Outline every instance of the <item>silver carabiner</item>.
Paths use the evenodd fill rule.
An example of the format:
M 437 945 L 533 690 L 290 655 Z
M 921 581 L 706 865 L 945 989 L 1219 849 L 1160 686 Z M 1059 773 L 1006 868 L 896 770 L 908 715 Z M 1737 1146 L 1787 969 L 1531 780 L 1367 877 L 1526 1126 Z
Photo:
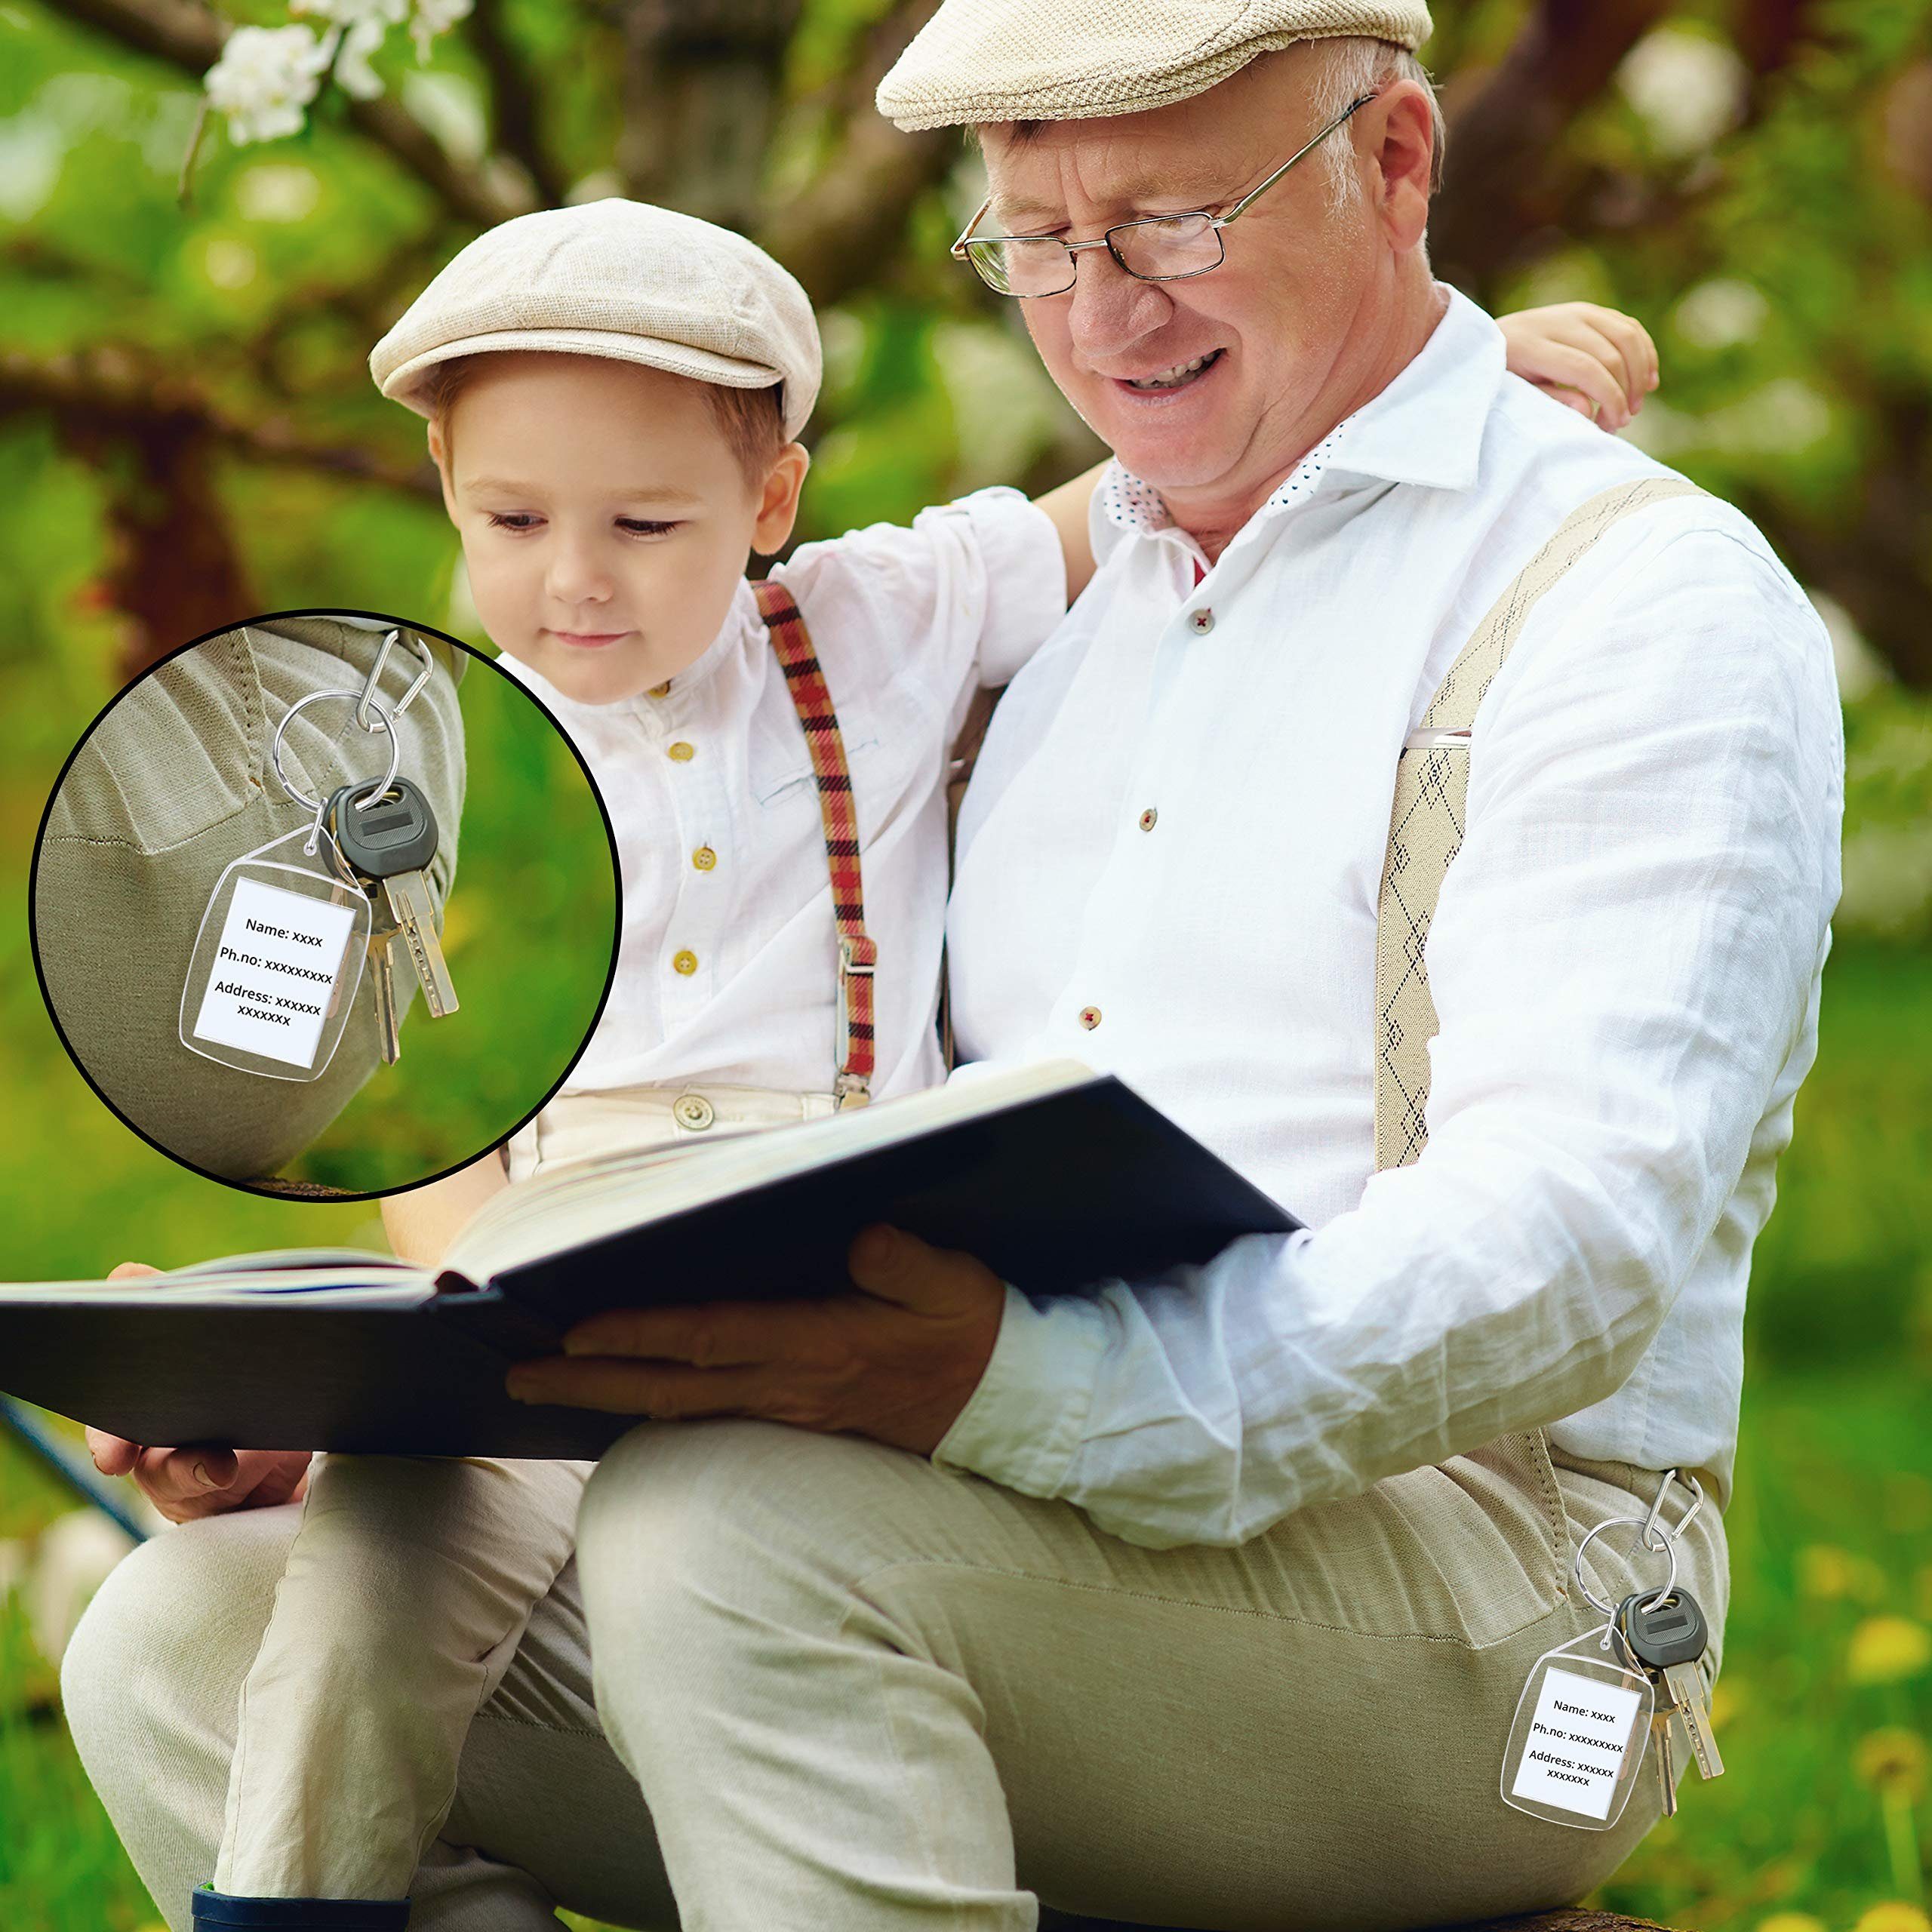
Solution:
M 377 733 L 388 729 L 387 724 L 372 722 L 368 713 L 379 709 L 373 703 L 389 653 L 401 638 L 400 629 L 391 628 L 384 636 L 358 700 L 355 721 L 366 731 Z M 435 670 L 435 659 L 426 642 L 412 632 L 410 641 L 421 658 L 423 668 L 387 715 L 390 720 L 401 716 L 425 687 Z

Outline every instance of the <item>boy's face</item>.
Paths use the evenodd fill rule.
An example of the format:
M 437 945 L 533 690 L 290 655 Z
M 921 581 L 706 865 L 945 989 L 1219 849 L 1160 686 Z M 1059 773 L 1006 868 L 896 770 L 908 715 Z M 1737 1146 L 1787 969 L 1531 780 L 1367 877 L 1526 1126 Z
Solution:
M 798 445 L 786 445 L 760 485 L 750 482 L 700 383 L 642 365 L 581 355 L 516 352 L 485 357 L 429 440 L 442 475 L 445 503 L 461 538 L 474 601 L 489 637 L 569 697 L 588 704 L 612 703 L 639 694 L 690 667 L 718 632 L 752 551 L 775 552 L 789 535 L 808 457 Z

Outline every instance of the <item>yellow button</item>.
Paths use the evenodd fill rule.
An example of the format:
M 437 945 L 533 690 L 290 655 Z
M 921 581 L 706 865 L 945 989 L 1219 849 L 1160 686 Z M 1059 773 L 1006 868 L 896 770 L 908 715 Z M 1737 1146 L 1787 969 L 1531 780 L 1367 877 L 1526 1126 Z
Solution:
M 680 974 L 688 977 L 697 971 L 698 961 L 696 954 L 688 949 L 681 950 L 674 955 L 672 964 L 675 971 Z
M 687 741 L 675 741 L 667 747 L 667 756 L 676 761 L 688 761 L 694 757 L 694 747 Z
M 1092 1030 L 1100 1024 L 1102 1015 L 1097 1008 L 1090 1006 L 1082 1009 L 1078 1016 L 1079 1023 L 1086 1030 Z
M 689 1131 L 702 1131 L 709 1128 L 715 1121 L 715 1111 L 712 1104 L 702 1094 L 687 1094 L 678 1097 L 673 1103 L 672 1112 L 677 1122 Z
M 1143 811 L 1139 818 L 1138 823 L 1140 829 L 1145 832 L 1152 830 L 1158 821 L 1158 811 L 1151 807 Z
M 716 854 L 712 848 L 706 845 L 696 849 L 692 854 L 692 862 L 695 868 L 701 871 L 709 871 L 715 866 L 717 861 Z
M 666 680 L 650 688 L 648 694 L 654 698 L 661 698 L 669 695 L 671 690 L 671 681 Z

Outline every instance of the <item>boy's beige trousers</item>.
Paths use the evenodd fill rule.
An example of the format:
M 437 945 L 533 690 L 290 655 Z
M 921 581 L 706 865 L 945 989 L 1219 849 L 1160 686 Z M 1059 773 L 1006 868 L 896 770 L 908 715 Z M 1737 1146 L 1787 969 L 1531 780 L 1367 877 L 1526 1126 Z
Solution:
M 1605 1518 L 1644 1514 L 1657 1478 L 1621 1466 L 1553 1466 L 1537 1435 L 1382 1481 L 1362 1497 L 1303 1510 L 1241 1546 L 1144 1549 L 1099 1531 L 1072 1506 L 1032 1499 L 887 1447 L 758 1422 L 643 1423 L 603 1459 L 585 1496 L 577 1559 L 560 1571 L 471 1727 L 452 1807 L 411 1881 L 420 1932 L 535 1932 L 557 1903 L 626 1926 L 721 1932 L 983 1932 L 1034 1926 L 1038 1900 L 1075 1912 L 1201 1927 L 1393 1928 L 1472 1920 L 1573 1900 L 1608 1874 L 1658 1814 L 1647 1767 L 1617 1829 L 1598 1834 L 1536 1821 L 1500 1802 L 1500 1765 L 1512 1711 L 1534 1660 L 1598 1622 L 1568 1583 L 1575 1540 Z M 220 1840 L 239 1693 L 260 1646 L 299 1513 L 288 1507 L 223 1517 L 162 1534 L 110 1577 L 67 1653 L 63 1688 L 81 1755 L 164 1914 L 186 1932 L 190 1888 L 210 1875 Z M 1683 1540 L 1681 1573 L 1720 1629 L 1727 1593 L 1722 1527 L 1708 1505 Z M 1586 1571 L 1607 1601 L 1656 1580 L 1655 1558 L 1629 1559 L 1634 1530 L 1596 1539 Z

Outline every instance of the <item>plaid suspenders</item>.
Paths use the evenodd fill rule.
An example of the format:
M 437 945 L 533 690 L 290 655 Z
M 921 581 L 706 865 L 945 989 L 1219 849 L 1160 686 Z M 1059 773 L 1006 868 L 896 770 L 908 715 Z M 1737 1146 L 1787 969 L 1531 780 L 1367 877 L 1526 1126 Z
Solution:
M 875 1063 L 873 977 L 878 946 L 865 931 L 858 827 L 850 776 L 836 714 L 806 625 L 792 595 L 780 586 L 768 580 L 754 586 L 761 614 L 770 633 L 812 758 L 829 869 L 839 951 L 839 1069 L 833 1085 L 839 1109 L 866 1104 Z

